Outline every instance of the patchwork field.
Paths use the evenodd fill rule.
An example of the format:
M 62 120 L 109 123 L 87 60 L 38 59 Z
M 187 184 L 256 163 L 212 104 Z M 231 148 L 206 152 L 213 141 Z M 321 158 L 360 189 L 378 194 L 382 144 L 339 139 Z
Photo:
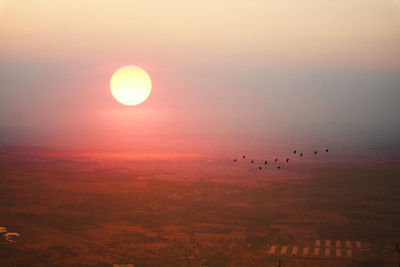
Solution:
M 321 162 L 305 161 L 288 165 L 280 170 L 272 167 L 261 171 L 246 163 L 234 164 L 231 158 L 218 157 L 210 158 L 190 155 L 182 156 L 155 157 L 72 153 L 23 148 L 17 149 L 3 148 L 0 152 L 0 226 L 21 236 L 14 236 L 11 243 L 0 232 L 0 266 L 111 266 L 115 263 L 132 263 L 136 266 L 276 266 L 279 259 L 283 266 L 396 266 L 398 257 L 393 248 L 394 242 L 400 242 L 400 165 L 395 161 L 339 161 L 332 158 Z

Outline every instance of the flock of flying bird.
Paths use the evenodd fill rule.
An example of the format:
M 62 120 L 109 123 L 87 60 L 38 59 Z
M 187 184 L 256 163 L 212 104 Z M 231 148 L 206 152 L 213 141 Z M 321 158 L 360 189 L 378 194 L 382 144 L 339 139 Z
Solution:
M 298 153 L 299 157 L 303 157 L 303 152 Z M 270 162 L 266 160 L 264 161 L 264 165 L 266 165 Z M 253 159 L 249 162 L 252 164 L 256 163 L 255 162 Z M 317 155 L 318 153 L 317 149 L 315 152 L 314 150 L 314 155 Z M 278 162 L 278 158 L 275 158 L 274 162 L 276 163 Z M 297 154 L 297 150 L 295 150 L 294 149 L 293 154 Z M 246 159 L 246 155 L 244 155 L 243 154 L 242 159 Z M 288 163 L 290 159 L 288 158 L 286 158 L 286 163 Z M 281 166 L 279 165 L 278 164 L 277 169 L 281 169 Z M 260 166 L 257 168 L 260 170 L 262 170 L 262 167 Z M 329 153 L 329 149 L 325 149 L 326 154 L 328 151 Z M 238 159 L 234 158 L 234 162 L 237 162 L 237 160 Z

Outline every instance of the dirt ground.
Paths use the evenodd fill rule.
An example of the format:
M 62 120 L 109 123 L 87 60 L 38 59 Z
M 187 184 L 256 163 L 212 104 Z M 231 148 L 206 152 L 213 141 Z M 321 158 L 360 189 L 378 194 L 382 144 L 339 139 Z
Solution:
M 328 156 L 319 160 L 308 159 L 279 163 L 282 168 L 278 170 L 273 162 L 263 166 L 263 160 L 257 159 L 255 165 L 241 159 L 233 163 L 233 158 L 187 155 L 149 156 L 67 152 L 34 148 L 0 148 L 0 226 L 21 235 L 12 244 L 0 238 L 0 266 L 110 266 L 114 263 L 132 263 L 136 266 L 276 266 L 279 259 L 284 266 L 396 266 L 399 257 L 392 246 L 400 240 L 400 162 L 387 160 L 343 161 Z M 308 248 L 309 255 L 303 255 L 303 248 Z M 268 253 L 274 245 L 277 252 Z M 343 256 L 335 256 L 338 248 Z M 330 256 L 325 256 L 326 249 L 330 249 Z M 314 257 L 316 248 L 322 252 Z M 347 248 L 345 241 L 350 241 L 351 247 Z M 287 252 L 282 254 L 282 247 L 287 247 Z M 351 256 L 347 256 L 347 249 L 351 249 Z M 356 241 L 363 245 L 357 248 Z

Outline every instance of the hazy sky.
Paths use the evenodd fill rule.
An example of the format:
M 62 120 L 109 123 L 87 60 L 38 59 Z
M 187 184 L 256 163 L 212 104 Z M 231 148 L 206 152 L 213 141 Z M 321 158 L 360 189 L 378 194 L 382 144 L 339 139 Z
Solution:
M 275 146 L 314 145 L 357 143 L 374 144 L 400 144 L 400 0 L 389 0 L 193 1 L 69 1 L 0 0 L 0 144 L 54 145 L 103 149 L 132 149 L 158 151 L 195 151 L 223 153 L 243 149 L 256 152 Z M 109 89 L 109 81 L 113 72 L 123 65 L 138 65 L 148 70 L 153 82 L 153 90 L 149 99 L 143 104 L 133 107 L 122 106 L 112 98 Z

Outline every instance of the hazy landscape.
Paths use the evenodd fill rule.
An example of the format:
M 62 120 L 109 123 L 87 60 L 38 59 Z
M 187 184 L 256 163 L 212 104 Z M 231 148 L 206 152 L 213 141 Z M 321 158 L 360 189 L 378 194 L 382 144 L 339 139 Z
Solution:
M 0 0 L 0 267 L 318 267 L 400 267 L 400 0 L 209 0 L 193 1 L 171 0 Z
M 0 155 L 0 226 L 21 235 L 11 242 L 0 240 L 0 266 L 110 266 L 115 263 L 131 263 L 135 266 L 277 266 L 280 259 L 282 266 L 396 266 L 397 258 L 393 242 L 400 242 L 400 202 L 399 162 L 384 160 L 343 161 L 324 154 L 318 159 L 295 159 L 290 163 L 281 163 L 283 169 L 277 170 L 274 162 L 260 170 L 246 160 L 239 160 L 235 164 L 231 158 L 218 157 L 141 155 L 75 152 L 23 147 L 2 147 Z

